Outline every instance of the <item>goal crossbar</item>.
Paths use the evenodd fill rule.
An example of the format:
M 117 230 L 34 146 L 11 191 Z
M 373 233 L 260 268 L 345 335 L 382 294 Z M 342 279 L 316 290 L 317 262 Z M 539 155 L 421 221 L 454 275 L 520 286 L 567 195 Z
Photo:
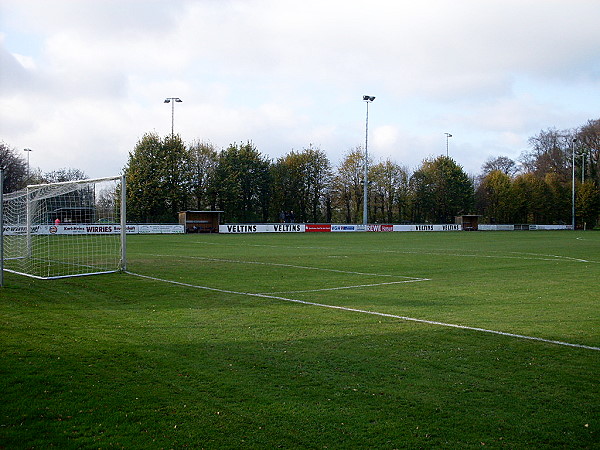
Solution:
M 107 177 L 91 179 L 85 179 L 69 181 L 59 182 L 47 183 L 27 185 L 27 188 L 35 188 L 52 186 L 71 185 L 75 184 L 94 183 L 113 180 L 122 178 L 119 176 L 113 176 L 111 177 Z

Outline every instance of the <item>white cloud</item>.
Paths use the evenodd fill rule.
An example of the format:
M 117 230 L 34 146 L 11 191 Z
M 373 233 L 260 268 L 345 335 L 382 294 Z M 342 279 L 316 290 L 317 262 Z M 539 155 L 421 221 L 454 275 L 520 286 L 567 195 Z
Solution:
M 17 54 L 19 53 L 12 53 L 13 56 L 24 69 L 29 70 L 35 70 L 37 67 L 33 58 L 28 56 Z
M 223 1 L 61 0 L 0 0 L 3 38 L 0 42 L 0 136 L 12 146 L 36 148 L 31 162 L 47 170 L 67 166 L 79 167 L 95 177 L 119 172 L 129 152 L 144 132 L 170 133 L 171 107 L 162 103 L 165 97 L 178 96 L 185 101 L 175 106 L 175 128 L 188 141 L 209 140 L 219 147 L 250 139 L 271 158 L 313 144 L 325 150 L 334 164 L 349 148 L 364 144 L 364 94 L 375 95 L 369 149 L 375 158 L 389 157 L 414 168 L 422 159 L 445 152 L 444 131 L 454 132 L 451 155 L 475 172 L 491 151 L 519 153 L 528 136 L 543 128 L 575 126 L 595 117 L 600 98 L 599 2 L 591 0 L 489 0 L 427 0 L 416 2 L 337 0 L 227 0 Z
M 384 148 L 391 148 L 397 145 L 399 134 L 397 128 L 394 126 L 387 125 L 385 126 L 379 126 L 373 130 L 373 139 L 374 143 L 377 147 Z

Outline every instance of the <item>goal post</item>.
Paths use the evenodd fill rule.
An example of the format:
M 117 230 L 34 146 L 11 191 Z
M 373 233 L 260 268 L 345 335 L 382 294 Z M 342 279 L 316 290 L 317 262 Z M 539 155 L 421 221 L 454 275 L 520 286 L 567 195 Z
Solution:
M 4 238 L 3 240 L 4 232 L 4 216 L 3 212 L 4 200 L 3 194 L 4 188 L 4 167 L 0 166 L 0 287 L 4 287 Z
M 126 269 L 126 239 L 125 176 L 112 177 L 43 184 L 29 185 L 26 189 L 8 194 L 4 194 L 2 202 L 2 233 L 0 237 L 3 249 L 2 262 L 5 271 L 42 279 L 49 279 L 117 272 Z

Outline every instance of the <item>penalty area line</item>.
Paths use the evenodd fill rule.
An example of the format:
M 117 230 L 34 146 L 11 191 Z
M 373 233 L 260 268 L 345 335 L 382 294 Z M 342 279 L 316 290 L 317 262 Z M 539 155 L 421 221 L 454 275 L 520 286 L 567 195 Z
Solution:
M 215 288 L 159 278 L 127 271 L 127 274 L 141 278 L 192 288 L 230 294 L 278 300 L 282 301 L 345 311 L 372 315 L 376 316 L 396 319 L 413 322 L 479 332 L 521 339 L 590 350 L 600 351 L 600 347 L 591 346 L 518 334 L 462 325 L 409 317 L 398 315 L 341 306 L 324 304 L 320 303 L 294 299 L 268 294 L 242 292 Z
M 430 279 L 422 278 L 398 281 L 378 283 L 357 285 L 345 286 L 333 287 L 329 288 L 311 289 L 306 290 L 286 291 L 271 292 L 265 293 L 261 293 L 261 295 L 286 294 L 317 292 L 339 290 L 360 288 L 369 287 L 374 287 L 388 285 L 409 283 L 426 281 L 430 281 Z

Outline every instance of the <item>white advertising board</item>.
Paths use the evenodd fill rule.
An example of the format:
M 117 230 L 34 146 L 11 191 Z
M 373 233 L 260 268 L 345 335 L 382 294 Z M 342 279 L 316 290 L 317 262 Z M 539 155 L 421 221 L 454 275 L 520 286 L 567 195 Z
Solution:
M 366 231 L 366 226 L 364 225 L 348 224 L 332 224 L 331 227 L 331 232 L 349 232 Z
M 478 226 L 478 230 L 481 231 L 514 231 L 514 225 L 500 224 L 496 225 L 488 224 L 479 224 Z
M 118 224 L 62 224 L 60 225 L 36 225 L 31 228 L 31 235 L 66 235 L 107 234 L 120 234 L 122 227 Z M 147 225 L 127 225 L 126 230 L 127 234 L 177 234 L 184 233 L 184 226 L 177 224 L 155 225 L 149 224 Z M 20 226 L 5 225 L 4 230 L 4 235 L 27 235 L 26 226 L 18 225 Z
M 219 233 L 231 233 L 235 234 L 252 233 L 300 233 L 305 231 L 305 224 L 227 224 L 219 226 Z
M 414 231 L 421 232 L 448 231 L 462 231 L 461 225 L 457 224 L 440 224 L 436 225 L 426 224 L 421 225 L 393 225 L 393 231 L 398 232 L 410 232 Z
M 141 234 L 179 234 L 185 232 L 184 225 L 174 224 L 170 225 L 150 224 L 143 224 L 139 225 L 135 225 L 136 229 L 137 229 L 136 233 Z M 128 225 L 127 229 L 127 233 L 130 233 Z
M 573 229 L 572 225 L 530 225 L 528 230 L 571 230 Z

